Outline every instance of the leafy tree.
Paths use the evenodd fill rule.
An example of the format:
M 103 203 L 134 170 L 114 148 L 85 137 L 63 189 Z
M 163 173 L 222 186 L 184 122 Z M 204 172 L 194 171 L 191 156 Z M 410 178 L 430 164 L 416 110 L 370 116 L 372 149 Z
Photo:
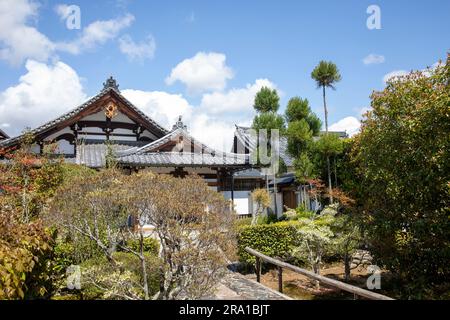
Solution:
M 266 112 L 255 116 L 254 120 L 253 121 L 252 128 L 257 130 L 257 131 L 261 129 L 266 129 L 268 133 L 268 138 L 270 138 L 270 130 L 275 129 L 280 130 L 280 134 L 284 132 L 284 120 L 282 116 L 277 114 L 273 112 Z
M 148 172 L 131 176 L 128 181 L 127 193 L 131 195 L 128 209 L 146 223 L 155 227 L 154 232 L 161 245 L 161 257 L 163 261 L 160 271 L 160 281 L 159 292 L 152 298 L 157 299 L 176 299 L 181 297 L 192 299 L 203 297 L 213 290 L 222 276 L 223 268 L 234 246 L 233 217 L 229 210 L 229 204 L 222 195 L 208 188 L 207 184 L 199 177 L 191 176 L 181 179 L 166 175 L 156 175 Z
M 334 232 L 335 238 L 333 242 L 334 251 L 339 254 L 342 259 L 344 263 L 345 281 L 349 281 L 350 279 L 351 270 L 359 267 L 356 265 L 352 267 L 351 262 L 352 254 L 361 246 L 362 240 L 362 234 L 358 225 L 355 223 L 350 215 L 342 215 L 336 218 L 333 224 L 332 228 Z
M 320 136 L 318 140 L 315 141 L 312 148 L 314 151 L 314 162 L 319 174 L 322 180 L 326 180 L 328 173 L 329 166 L 328 166 L 330 158 L 334 159 L 334 165 L 335 187 L 338 188 L 338 179 L 337 160 L 343 152 L 344 145 L 344 141 L 336 134 L 330 133 L 326 134 L 326 133 Z
M 363 122 L 361 132 L 356 138 L 353 159 L 358 165 L 358 173 L 362 178 L 361 190 L 364 207 L 365 220 L 362 226 L 368 230 L 373 252 L 378 264 L 388 269 L 404 282 L 404 288 L 409 288 L 412 295 L 419 296 L 424 294 L 428 288 L 447 282 L 450 277 L 450 191 L 450 67 L 450 55 L 448 55 L 446 63 L 442 65 L 424 72 L 420 71 L 389 81 L 384 91 L 372 93 L 371 110 Z
M 294 97 L 289 100 L 285 113 L 287 123 L 298 121 L 305 120 L 309 126 L 313 136 L 317 136 L 319 134 L 320 130 L 322 124 L 320 119 L 312 112 L 309 105 L 309 101 L 307 99 L 303 99 L 299 97 Z
M 7 197 L 13 207 L 20 208 L 21 214 L 21 219 L 26 223 L 37 217 L 47 206 L 48 202 L 53 195 L 58 186 L 62 183 L 63 179 L 62 158 L 56 158 L 52 156 L 56 147 L 55 143 L 44 146 L 44 151 L 42 155 L 36 154 L 32 152 L 32 146 L 34 139 L 33 135 L 27 131 L 23 135 L 20 146 L 12 149 L 0 150 L 0 156 L 2 156 L 8 161 L 0 165 L 0 190 L 3 190 L 3 196 Z
M 329 251 L 332 241 L 334 235 L 330 226 L 334 219 L 334 215 L 322 212 L 319 216 L 309 212 L 305 212 L 305 216 L 297 220 L 303 224 L 297 229 L 298 239 L 298 243 L 293 250 L 293 256 L 308 261 L 314 273 L 319 274 L 324 254 Z M 319 286 L 318 281 L 316 286 Z
M 58 191 L 53 201 L 50 211 L 45 218 L 48 224 L 59 227 L 62 236 L 73 234 L 80 235 L 91 241 L 100 249 L 111 264 L 115 264 L 113 254 L 116 250 L 119 243 L 123 240 L 121 231 L 125 226 L 128 216 L 121 200 L 121 177 L 120 173 L 114 170 L 105 170 L 95 175 L 86 174 L 78 176 L 62 186 Z
M 335 89 L 334 85 L 341 80 L 341 76 L 337 67 L 333 62 L 320 61 L 319 65 L 312 71 L 311 76 L 316 82 L 318 88 L 322 88 L 323 92 L 323 99 L 325 119 L 325 124 L 326 134 L 328 134 L 328 112 L 326 102 L 326 88 L 329 87 Z M 331 181 L 331 175 L 330 162 L 329 157 L 327 157 L 328 179 L 329 190 L 331 195 L 332 186 Z M 331 197 L 331 202 L 333 201 L 332 196 Z
M 262 87 L 258 93 L 256 94 L 254 102 L 254 107 L 257 112 L 264 113 L 270 112 L 275 113 L 278 111 L 279 107 L 279 97 L 277 92 L 275 89 L 271 89 L 267 87 Z
M 267 146 L 262 146 L 258 145 L 257 150 L 255 150 L 257 157 L 257 161 L 260 162 L 260 150 L 262 149 L 267 150 L 267 156 L 272 155 L 272 148 L 271 144 L 272 134 L 272 130 L 279 130 L 280 135 L 284 134 L 285 129 L 284 118 L 276 112 L 279 108 L 279 98 L 275 89 L 271 89 L 264 87 L 255 95 L 254 107 L 257 113 L 253 121 L 252 128 L 256 130 L 259 134 L 259 130 L 267 130 Z M 261 141 L 258 138 L 258 143 Z
M 294 167 L 295 165 L 297 179 L 303 182 L 312 177 L 314 173 L 314 166 L 311 160 L 311 147 L 313 143 L 313 136 L 316 136 L 320 130 L 321 122 L 311 110 L 307 99 L 302 99 L 298 97 L 294 97 L 289 100 L 287 108 L 286 107 L 285 117 L 288 122 L 288 127 L 286 131 L 286 135 L 288 140 L 288 151 L 293 158 L 294 156 Z
M 53 206 L 48 216 L 49 221 L 54 223 L 64 231 L 80 235 L 88 239 L 99 248 L 110 264 L 111 278 L 105 277 L 103 268 L 88 269 L 92 285 L 101 287 L 103 292 L 134 299 L 140 297 L 146 299 L 150 298 L 149 272 L 145 248 L 144 225 L 154 226 L 153 236 L 160 242 L 162 263 L 158 272 L 160 281 L 158 291 L 152 298 L 156 299 L 197 298 L 204 296 L 214 288 L 221 276 L 227 258 L 232 250 L 234 236 L 232 231 L 233 217 L 229 211 L 229 203 L 219 194 L 209 189 L 206 183 L 198 177 L 177 178 L 167 175 L 157 175 L 147 172 L 127 176 L 121 175 L 116 170 L 105 170 L 95 175 L 81 176 L 59 190 L 53 202 Z M 127 287 L 133 283 L 132 273 L 120 273 L 122 265 L 117 259 L 116 252 L 119 248 L 137 258 L 140 265 L 141 282 L 138 289 Z M 135 244 L 128 241 L 137 238 L 139 244 L 137 250 Z M 134 225 L 130 226 L 127 222 L 133 216 Z
M 20 211 L 5 203 L 5 199 L 0 197 L 0 299 L 48 298 L 53 293 L 53 275 L 51 262 L 53 253 L 53 236 L 45 230 L 40 221 L 36 221 L 24 223 Z

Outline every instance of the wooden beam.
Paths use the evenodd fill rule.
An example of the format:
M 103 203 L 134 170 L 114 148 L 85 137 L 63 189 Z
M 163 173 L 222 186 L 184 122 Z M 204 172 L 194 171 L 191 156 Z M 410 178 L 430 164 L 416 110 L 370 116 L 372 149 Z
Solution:
M 270 263 L 275 265 L 281 268 L 285 268 L 306 276 L 312 279 L 333 287 L 373 300 L 395 300 L 387 296 L 383 295 L 367 290 L 348 284 L 316 274 L 310 271 L 292 265 L 270 257 L 259 252 L 249 247 L 246 247 L 245 250 L 256 257 L 257 261 L 263 260 Z M 257 281 L 259 278 L 257 274 Z

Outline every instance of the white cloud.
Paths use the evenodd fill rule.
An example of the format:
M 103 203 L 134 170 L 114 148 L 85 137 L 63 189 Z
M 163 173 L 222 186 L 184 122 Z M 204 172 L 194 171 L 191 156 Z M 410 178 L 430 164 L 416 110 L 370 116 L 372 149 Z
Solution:
M 370 54 L 363 59 L 363 63 L 366 65 L 375 64 L 380 64 L 385 62 L 385 57 L 382 55 L 374 54 Z
M 142 62 L 146 59 L 151 59 L 154 57 L 154 53 L 156 48 L 156 44 L 153 36 L 149 35 L 145 40 L 138 43 L 134 42 L 134 40 L 128 35 L 123 35 L 119 40 L 119 47 L 120 51 L 126 55 L 130 61 L 138 61 Z
M 190 119 L 193 108 L 185 98 L 180 94 L 171 94 L 160 91 L 145 91 L 129 89 L 120 91 L 122 94 L 145 113 L 160 124 L 169 129 L 171 129 L 173 124 L 175 124 L 178 116 L 181 115 L 186 119 Z
M 128 89 L 122 90 L 122 94 L 145 113 L 160 124 L 170 130 L 181 114 L 182 120 L 188 127 L 188 130 L 195 138 L 211 147 L 224 151 L 230 151 L 233 138 L 234 123 L 215 118 L 201 111 L 192 105 L 180 94 L 171 94 L 159 91 L 146 91 Z
M 165 92 L 153 91 L 154 92 L 127 89 L 122 91 L 122 94 L 139 108 L 166 128 L 171 129 L 173 124 L 176 122 L 179 115 L 183 115 L 183 121 L 188 127 L 189 132 L 197 139 L 216 149 L 224 151 L 230 151 L 232 146 L 235 124 L 247 126 L 251 124 L 254 113 L 252 105 L 256 92 L 263 86 L 267 86 L 273 88 L 277 86 L 267 79 L 258 79 L 252 84 L 247 84 L 245 88 L 238 88 L 232 89 L 226 92 L 215 92 L 202 95 L 201 104 L 197 106 L 192 105 L 181 94 L 170 94 Z
M 122 17 L 103 21 L 95 21 L 84 28 L 79 37 L 72 41 L 54 42 L 41 32 L 33 25 L 38 18 L 39 4 L 33 0 L 0 0 L 0 59 L 6 61 L 12 65 L 18 66 L 28 59 L 40 61 L 44 62 L 55 56 L 56 51 L 61 51 L 68 52 L 72 54 L 78 54 L 85 50 L 93 48 L 117 37 L 122 30 L 130 25 L 134 20 L 134 16 L 128 13 Z M 68 5 L 59 5 L 55 9 L 60 17 L 64 17 L 67 13 Z
M 351 116 L 344 118 L 333 124 L 329 127 L 329 131 L 346 131 L 349 136 L 352 136 L 359 132 L 361 124 L 359 120 L 354 117 Z
M 253 112 L 253 104 L 256 93 L 264 86 L 271 88 L 276 88 L 276 85 L 271 82 L 267 79 L 258 79 L 252 84 L 247 84 L 245 88 L 234 88 L 226 92 L 216 92 L 204 94 L 201 101 L 201 108 L 209 113 L 215 114 L 235 112 L 244 113 Z
M 55 46 L 46 36 L 38 31 L 38 30 L 30 24 L 37 19 L 39 6 L 36 2 L 25 0 L 2 0 L 0 3 L 0 59 L 8 61 L 11 65 L 20 65 L 25 59 L 29 58 L 41 61 L 46 61 L 50 56 L 54 50 Z
M 193 93 L 199 93 L 207 91 L 212 91 L 223 90 L 226 86 L 226 81 L 234 77 L 232 69 L 226 65 L 226 57 L 224 54 L 211 52 L 207 53 L 203 52 L 198 52 L 194 57 L 184 60 L 172 69 L 171 74 L 166 79 L 166 84 L 171 85 L 177 81 L 179 81 L 186 85 L 188 92 Z
M 386 83 L 388 81 L 397 77 L 400 77 L 408 74 L 408 72 L 404 70 L 397 70 L 390 72 L 386 74 L 383 78 L 383 82 Z
M 54 7 L 54 9 L 55 11 L 60 18 L 61 20 L 65 20 L 68 16 L 70 13 L 70 6 L 66 4 L 59 4 Z
M 85 101 L 86 97 L 81 84 L 80 79 L 75 71 L 69 66 L 61 61 L 50 65 L 32 60 L 27 60 L 25 67 L 28 72 L 20 77 L 18 84 L 10 87 L 0 93 L 0 121 L 3 127 L 11 128 L 8 132 L 12 136 L 20 134 L 25 127 L 35 128 L 52 119 L 57 117 Z
M 70 42 L 62 42 L 57 44 L 57 48 L 62 51 L 65 51 L 74 54 L 78 54 L 87 49 L 91 49 L 98 45 L 104 44 L 104 43 L 117 37 L 120 32 L 131 25 L 135 19 L 133 15 L 127 14 L 122 17 L 108 20 L 101 20 L 93 22 L 83 29 L 82 34 L 76 39 Z

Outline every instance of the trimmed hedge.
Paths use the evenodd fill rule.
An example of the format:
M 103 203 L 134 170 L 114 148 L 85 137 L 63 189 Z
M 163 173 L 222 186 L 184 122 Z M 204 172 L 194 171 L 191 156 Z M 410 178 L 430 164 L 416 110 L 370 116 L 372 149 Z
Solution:
M 276 223 L 256 225 L 254 226 L 243 226 L 238 229 L 238 253 L 240 261 L 252 264 L 255 264 L 255 257 L 245 251 L 245 247 L 250 247 L 266 255 L 273 257 L 280 257 L 282 258 L 290 255 L 291 248 L 294 244 L 297 234 L 296 230 L 302 223 L 295 221 L 284 221 Z

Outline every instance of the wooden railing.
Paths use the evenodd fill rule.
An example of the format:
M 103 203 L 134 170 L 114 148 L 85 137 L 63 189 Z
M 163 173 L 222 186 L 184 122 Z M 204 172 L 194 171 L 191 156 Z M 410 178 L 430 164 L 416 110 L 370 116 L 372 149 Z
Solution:
M 283 285 L 282 274 L 283 268 L 288 269 L 324 284 L 333 287 L 352 293 L 353 293 L 355 300 L 357 296 L 364 297 L 373 300 L 395 300 L 390 297 L 357 287 L 346 283 L 325 277 L 314 273 L 305 269 L 300 268 L 276 259 L 272 258 L 261 253 L 249 247 L 246 247 L 245 250 L 252 255 L 256 256 L 256 272 L 257 282 L 260 282 L 261 272 L 261 261 L 265 261 L 274 265 L 277 266 L 278 272 L 278 286 L 281 293 L 283 292 Z

